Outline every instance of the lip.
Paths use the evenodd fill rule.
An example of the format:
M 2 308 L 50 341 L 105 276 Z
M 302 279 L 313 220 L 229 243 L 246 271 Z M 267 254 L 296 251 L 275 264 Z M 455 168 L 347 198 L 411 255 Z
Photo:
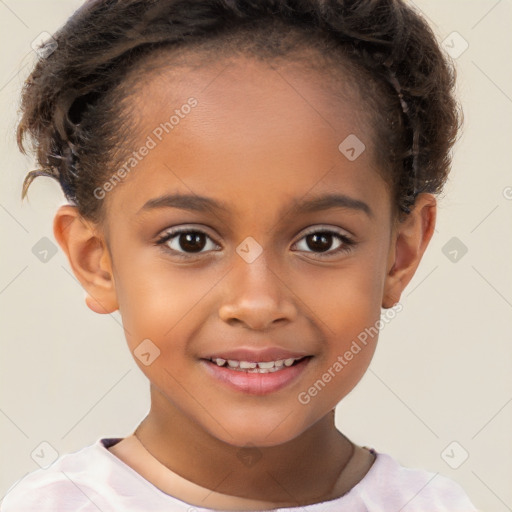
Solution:
M 216 380 L 230 388 L 246 394 L 257 395 L 264 395 L 272 393 L 282 389 L 298 379 L 299 376 L 304 372 L 313 356 L 308 356 L 297 363 L 291 366 L 272 373 L 252 373 L 230 369 L 229 367 L 221 367 L 211 361 L 204 359 L 200 361 L 204 367 L 206 372 Z M 235 352 L 228 352 L 225 354 L 232 354 Z
M 206 356 L 202 359 L 214 359 L 219 358 L 228 360 L 228 359 L 240 361 L 259 362 L 265 362 L 292 358 L 296 359 L 311 355 L 306 353 L 293 352 L 277 347 L 269 347 L 259 350 L 250 349 L 242 347 L 234 350 L 219 351 Z

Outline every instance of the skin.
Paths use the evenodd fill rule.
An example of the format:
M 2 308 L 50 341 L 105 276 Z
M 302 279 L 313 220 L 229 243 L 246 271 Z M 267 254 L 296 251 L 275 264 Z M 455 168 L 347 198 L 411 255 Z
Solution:
M 347 350 L 360 333 L 380 320 L 381 307 L 392 308 L 413 276 L 432 235 L 436 216 L 436 200 L 432 194 L 420 194 L 411 215 L 395 224 L 390 190 L 378 172 L 372 149 L 372 133 L 362 123 L 364 106 L 358 98 L 348 101 L 333 97 L 298 68 L 275 68 L 246 57 L 228 63 L 181 75 L 155 74 L 133 100 L 140 121 L 136 128 L 140 143 L 192 95 L 199 103 L 137 166 L 105 199 L 106 217 L 100 225 L 84 219 L 73 205 L 63 205 L 54 219 L 54 234 L 87 294 L 86 305 L 98 314 L 120 311 L 131 352 L 147 337 L 160 349 L 160 355 L 149 367 L 134 359 L 151 383 L 151 410 L 136 432 L 142 443 L 163 464 L 187 479 L 218 492 L 257 499 L 287 507 L 337 498 L 361 479 L 373 461 L 367 458 L 348 473 L 341 487 L 334 484 L 351 454 L 352 444 L 334 425 L 334 406 L 355 387 L 369 366 L 377 340 L 377 335 L 307 404 L 300 403 L 296 396 L 310 387 Z M 230 390 L 205 373 L 200 358 L 212 352 L 242 347 L 276 346 L 314 356 L 299 379 L 279 391 L 261 396 Z M 212 213 L 165 207 L 139 212 L 146 202 L 167 192 L 206 196 L 226 203 L 229 211 Z M 297 201 L 328 193 L 340 193 L 368 204 L 372 213 L 339 207 L 311 213 L 295 212 Z M 167 229 L 180 226 L 207 233 L 189 259 L 179 258 L 170 248 L 186 253 L 178 237 L 159 247 L 155 242 Z M 335 236 L 326 238 L 330 256 L 322 256 L 305 232 L 313 227 L 345 234 L 355 242 L 346 251 L 332 254 L 341 244 Z M 350 162 L 337 148 L 349 134 L 355 134 L 366 144 L 366 151 Z M 264 249 L 260 256 L 249 264 L 235 250 L 249 236 Z M 257 446 L 262 458 L 247 468 L 237 456 L 241 446 Z

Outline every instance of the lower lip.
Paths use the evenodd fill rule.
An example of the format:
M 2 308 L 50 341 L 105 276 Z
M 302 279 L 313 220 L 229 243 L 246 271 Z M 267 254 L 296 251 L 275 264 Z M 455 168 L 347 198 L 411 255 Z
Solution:
M 302 374 L 310 361 L 311 357 L 310 355 L 296 364 L 278 371 L 270 373 L 250 373 L 237 370 L 233 370 L 228 367 L 220 367 L 216 364 L 208 360 L 201 360 L 207 371 L 216 379 L 224 383 L 231 388 L 244 393 L 255 395 L 265 395 L 279 390 L 290 384 Z

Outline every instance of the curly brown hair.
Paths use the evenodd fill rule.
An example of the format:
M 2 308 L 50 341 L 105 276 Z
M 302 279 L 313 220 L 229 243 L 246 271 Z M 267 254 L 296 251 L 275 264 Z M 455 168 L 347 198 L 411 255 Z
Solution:
M 21 151 L 25 152 L 24 141 L 29 135 L 40 167 L 28 173 L 23 184 L 22 200 L 35 176 L 44 175 L 57 179 L 68 201 L 77 206 L 82 216 L 98 221 L 104 216 L 101 202 L 92 193 L 123 159 L 133 138 L 133 126 L 128 130 L 130 111 L 128 98 L 142 87 L 141 70 L 152 70 L 149 59 L 177 47 L 216 59 L 237 53 L 248 54 L 267 60 L 279 57 L 307 60 L 308 50 L 313 50 L 326 70 L 347 69 L 352 74 L 374 128 L 375 154 L 393 193 L 396 212 L 409 213 L 420 192 L 439 193 L 445 184 L 451 164 L 451 151 L 463 116 L 454 95 L 455 69 L 441 49 L 430 27 L 420 14 L 400 0 L 89 0 L 52 36 L 58 46 L 53 52 L 40 58 L 23 88 L 17 139 Z

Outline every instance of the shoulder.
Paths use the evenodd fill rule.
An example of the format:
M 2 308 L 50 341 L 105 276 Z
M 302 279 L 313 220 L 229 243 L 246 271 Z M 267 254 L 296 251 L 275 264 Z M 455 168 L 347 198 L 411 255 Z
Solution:
M 108 470 L 109 460 L 104 453 L 107 449 L 101 444 L 102 440 L 75 452 L 61 456 L 49 467 L 45 469 L 39 469 L 30 473 L 11 486 L 0 505 L 0 512 L 42 512 L 72 510 L 80 510 L 81 512 L 98 511 L 104 501 L 101 490 L 97 484 L 103 480 L 99 476 L 104 476 Z
M 404 467 L 390 455 L 373 451 L 376 456 L 375 462 L 367 474 L 353 489 L 365 502 L 383 506 L 387 511 L 390 507 L 405 512 L 423 512 L 427 510 L 438 512 L 477 512 L 475 508 L 462 488 L 458 483 L 440 474 L 420 469 Z

